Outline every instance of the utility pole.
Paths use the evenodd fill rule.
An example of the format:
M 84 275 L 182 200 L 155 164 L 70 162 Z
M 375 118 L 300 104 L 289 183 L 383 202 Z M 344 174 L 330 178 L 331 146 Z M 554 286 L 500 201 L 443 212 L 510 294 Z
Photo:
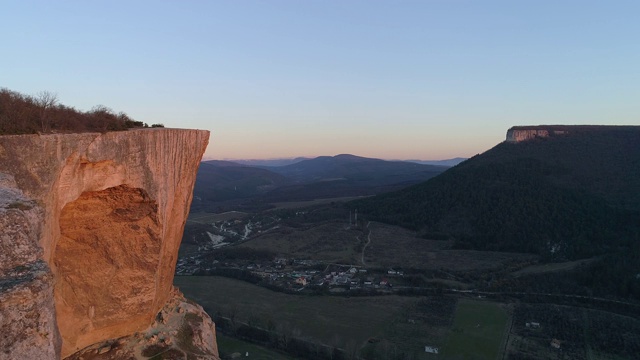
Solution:
M 357 216 L 358 212 L 356 208 L 355 213 L 355 226 L 357 227 L 358 222 L 357 221 Z

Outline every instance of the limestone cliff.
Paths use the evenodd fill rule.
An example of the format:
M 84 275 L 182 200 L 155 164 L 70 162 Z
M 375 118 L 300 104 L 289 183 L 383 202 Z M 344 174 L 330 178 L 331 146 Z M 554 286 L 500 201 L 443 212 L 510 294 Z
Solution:
M 20 352 L 26 358 L 54 358 L 59 354 L 63 357 L 94 343 L 131 334 L 146 329 L 172 294 L 172 283 L 178 248 L 191 201 L 196 172 L 208 141 L 208 131 L 171 129 L 143 129 L 124 132 L 1 136 L 0 142 L 0 329 L 3 334 L 0 344 L 4 358 Z
M 215 340 L 215 326 L 201 306 L 187 300 L 177 289 L 173 295 L 156 317 L 154 323 L 144 331 L 128 336 L 96 343 L 70 356 L 65 360 L 99 360 L 144 359 L 187 359 L 200 360 L 217 359 L 218 350 Z
M 515 142 L 515 143 L 529 140 L 537 138 L 545 138 L 551 136 L 564 134 L 568 132 L 566 127 L 559 128 L 559 126 L 531 126 L 529 127 L 524 126 L 520 127 L 513 127 L 507 130 L 506 142 Z
M 623 125 L 537 125 L 533 126 L 515 126 L 508 129 L 506 137 L 506 142 L 513 143 L 517 143 L 538 138 L 548 138 L 548 137 L 584 134 L 590 134 L 596 137 L 603 133 L 635 133 L 639 130 L 637 126 Z

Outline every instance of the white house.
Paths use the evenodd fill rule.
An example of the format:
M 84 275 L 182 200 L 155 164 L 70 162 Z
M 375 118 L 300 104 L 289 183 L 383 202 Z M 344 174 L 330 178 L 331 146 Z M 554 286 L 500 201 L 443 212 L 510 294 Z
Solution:
M 427 353 L 438 354 L 439 350 L 438 347 L 430 346 L 425 346 L 425 352 Z

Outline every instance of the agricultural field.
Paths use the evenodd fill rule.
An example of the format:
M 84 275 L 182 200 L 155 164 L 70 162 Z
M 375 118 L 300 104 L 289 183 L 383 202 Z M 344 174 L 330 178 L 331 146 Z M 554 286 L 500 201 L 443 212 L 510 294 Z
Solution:
M 439 240 L 432 240 L 417 238 L 414 232 L 398 227 L 375 222 L 371 222 L 368 226 L 371 242 L 366 248 L 365 255 L 365 262 L 374 266 L 393 267 L 401 263 L 403 267 L 432 270 L 437 269 L 444 269 L 452 271 L 474 271 L 500 268 L 512 263 L 524 263 L 534 261 L 537 257 L 530 254 L 464 250 L 451 250 L 451 241 Z
M 324 205 L 333 203 L 338 202 L 345 202 L 362 198 L 366 197 L 368 196 L 350 196 L 348 197 L 327 198 L 304 201 L 277 202 L 271 204 L 276 207 L 271 210 L 291 209 L 302 208 L 318 205 Z
M 276 292 L 238 280 L 213 276 L 176 276 L 174 282 L 186 296 L 202 305 L 212 316 L 218 315 L 315 343 L 341 348 L 368 360 L 397 359 L 510 359 L 514 360 L 573 359 L 598 359 L 607 360 L 636 359 L 640 351 L 640 320 L 597 310 L 551 304 L 501 303 L 476 299 L 443 295 L 439 296 L 369 296 L 353 297 L 318 295 L 293 295 Z M 439 347 L 439 354 L 425 354 L 425 345 Z M 550 346 L 553 339 L 559 340 L 560 350 Z
M 216 335 L 219 353 L 222 359 L 223 360 L 232 359 L 232 355 L 235 353 L 239 353 L 242 359 L 276 360 L 293 360 L 294 358 L 275 351 L 270 350 L 264 347 L 230 337 L 218 332 Z
M 455 317 L 444 347 L 441 351 L 444 359 L 467 359 L 480 360 L 484 359 L 491 360 L 497 359 L 502 350 L 501 346 L 505 336 L 510 317 L 505 305 L 492 302 L 461 299 L 458 303 L 455 313 Z
M 359 264 L 360 247 L 363 242 L 362 231 L 348 228 L 344 222 L 333 221 L 312 226 L 297 228 L 283 227 L 253 237 L 239 246 L 259 250 L 268 250 L 275 253 L 284 254 L 289 257 L 334 262 Z
M 519 304 L 515 308 L 508 346 L 509 359 L 547 359 L 551 358 L 566 359 L 612 359 L 637 359 L 640 352 L 640 320 L 624 316 L 601 311 L 576 307 L 547 304 Z M 552 347 L 551 342 L 555 339 L 559 343 L 558 349 Z M 535 326 L 530 325 L 535 322 Z
M 329 221 L 310 225 L 301 222 L 294 227 L 285 226 L 254 236 L 238 246 L 261 250 L 267 250 L 294 258 L 308 259 L 362 265 L 362 250 L 365 245 L 364 258 L 365 265 L 369 267 L 386 268 L 401 266 L 405 268 L 432 270 L 442 269 L 459 272 L 494 269 L 501 268 L 513 263 L 529 263 L 535 261 L 536 257 L 529 254 L 521 254 L 465 250 L 452 250 L 450 241 L 432 240 L 417 238 L 414 232 L 394 226 L 371 222 L 367 226 L 349 227 L 345 221 Z M 366 244 L 369 237 L 370 242 Z
M 429 240 L 416 237 L 416 233 L 399 227 L 374 222 L 364 221 L 360 218 L 357 225 L 349 222 L 349 213 L 324 206 L 315 206 L 301 211 L 286 209 L 265 212 L 258 215 L 251 215 L 240 212 L 231 212 L 219 214 L 197 213 L 191 215 L 187 224 L 181 255 L 188 256 L 202 252 L 203 247 L 212 246 L 211 234 L 224 237 L 224 241 L 235 246 L 260 250 L 264 250 L 290 258 L 315 260 L 326 262 L 360 265 L 381 269 L 399 267 L 424 270 L 442 270 L 457 273 L 467 272 L 488 271 L 505 268 L 517 268 L 536 262 L 537 256 L 526 254 L 451 249 L 452 242 L 445 240 Z M 463 288 L 467 285 L 459 284 L 455 287 Z M 346 215 L 338 220 L 337 215 Z M 196 243 L 198 247 L 188 248 Z M 459 280 L 453 277 L 446 280 Z
M 555 272 L 568 271 L 573 270 L 582 266 L 585 266 L 590 264 L 597 260 L 597 258 L 590 258 L 588 259 L 583 259 L 569 262 L 551 263 L 539 264 L 528 266 L 512 273 L 512 276 L 516 277 L 535 274 L 541 274 Z
M 445 344 L 456 306 L 456 298 L 444 297 L 421 297 L 415 302 L 404 308 L 402 315 L 395 318 L 386 328 L 384 334 L 384 341 L 373 344 L 369 343 L 362 349 L 361 354 L 368 359 L 382 359 L 397 358 L 399 354 L 404 354 L 405 358 L 413 359 L 434 358 L 424 352 L 424 346 L 431 346 L 440 347 Z
M 362 355 L 368 354 L 368 359 L 384 359 L 380 355 L 386 351 L 405 354 L 409 357 L 424 356 L 424 344 L 443 344 L 453 317 L 456 299 L 444 296 L 440 297 L 404 297 L 398 296 L 356 297 L 315 296 L 291 295 L 275 292 L 237 280 L 219 277 L 187 277 L 175 276 L 174 284 L 189 298 L 199 303 L 212 315 L 217 314 L 281 332 L 288 332 L 293 336 L 345 349 L 359 350 Z
M 423 268 L 428 261 L 435 257 L 435 252 L 445 249 L 450 248 L 451 243 L 447 241 L 435 241 L 417 238 L 415 232 L 398 227 L 374 222 L 368 222 L 367 227 L 368 233 L 367 235 L 371 240 L 366 248 L 364 256 L 365 261 L 369 266 L 390 267 L 396 266 L 399 264 L 406 264 L 407 267 L 419 268 Z M 412 249 L 412 251 L 407 251 L 407 249 Z
M 222 221 L 227 221 L 231 220 L 242 219 L 251 215 L 245 212 L 233 211 L 229 211 L 222 213 L 208 213 L 206 212 L 190 213 L 186 222 L 190 222 L 204 224 L 209 224 Z

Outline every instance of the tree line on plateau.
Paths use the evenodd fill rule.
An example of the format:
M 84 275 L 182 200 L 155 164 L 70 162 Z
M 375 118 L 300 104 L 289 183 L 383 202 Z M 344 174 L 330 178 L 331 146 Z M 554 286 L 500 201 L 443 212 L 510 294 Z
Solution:
M 123 112 L 116 113 L 108 107 L 101 105 L 95 106 L 91 110 L 84 112 L 60 103 L 56 94 L 48 91 L 43 91 L 33 96 L 23 94 L 3 88 L 0 91 L 0 135 L 29 134 L 63 132 L 101 132 L 126 130 L 132 128 L 165 127 L 161 124 L 149 125 L 140 121 L 135 121 Z

